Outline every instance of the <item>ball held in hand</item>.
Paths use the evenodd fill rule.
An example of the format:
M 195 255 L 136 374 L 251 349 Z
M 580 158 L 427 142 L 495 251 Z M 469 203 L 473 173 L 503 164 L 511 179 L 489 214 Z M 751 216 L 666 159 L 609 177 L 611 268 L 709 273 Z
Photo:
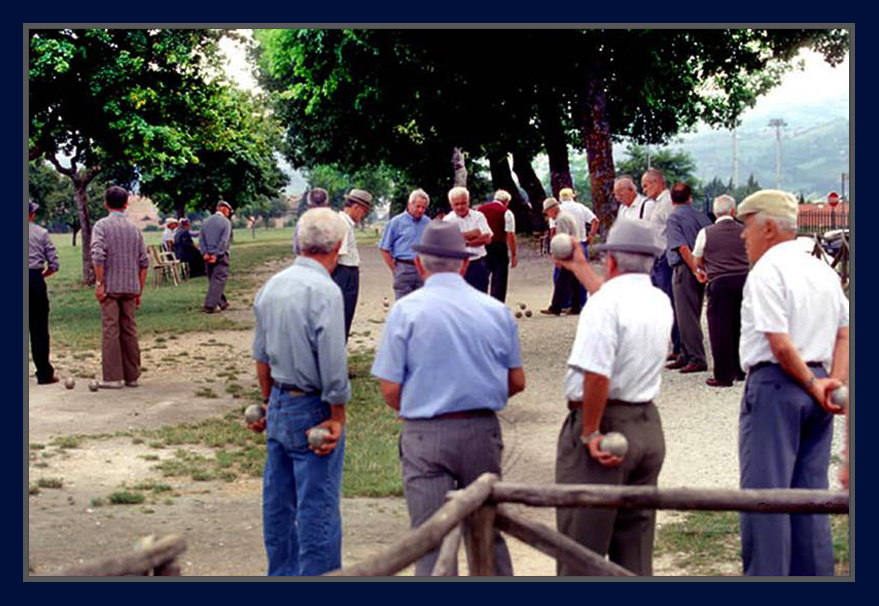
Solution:
M 617 457 L 623 457 L 626 453 L 628 449 L 628 442 L 625 436 L 618 432 L 610 432 L 602 438 L 600 445 L 601 450 Z
M 569 259 L 572 257 L 574 250 L 574 246 L 572 238 L 566 234 L 557 234 L 552 239 L 550 245 L 552 256 L 557 259 L 564 260 Z
M 257 422 L 265 416 L 265 412 L 262 406 L 257 404 L 254 404 L 247 407 L 244 414 L 246 423 L 252 424 Z

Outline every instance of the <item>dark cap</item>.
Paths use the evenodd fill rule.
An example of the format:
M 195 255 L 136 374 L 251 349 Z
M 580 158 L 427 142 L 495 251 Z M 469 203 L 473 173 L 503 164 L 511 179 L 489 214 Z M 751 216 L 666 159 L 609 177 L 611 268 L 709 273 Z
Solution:
M 463 259 L 468 259 L 475 256 L 467 251 L 464 238 L 456 224 L 434 218 L 426 227 L 418 244 L 414 245 L 413 249 L 417 252 L 440 257 Z
M 230 213 L 234 211 L 232 207 L 229 203 L 224 200 L 220 200 L 217 205 L 217 209 L 218 211 L 220 207 L 225 207 L 229 209 Z

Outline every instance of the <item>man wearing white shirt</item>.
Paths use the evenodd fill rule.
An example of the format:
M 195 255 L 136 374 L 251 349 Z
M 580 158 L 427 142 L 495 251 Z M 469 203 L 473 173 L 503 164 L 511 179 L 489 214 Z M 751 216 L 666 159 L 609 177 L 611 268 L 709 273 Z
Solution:
M 659 169 L 650 168 L 642 176 L 641 181 L 643 194 L 654 202 L 650 217 L 650 221 L 656 231 L 657 243 L 665 250 L 657 259 L 651 274 L 651 279 L 654 285 L 662 290 L 669 298 L 674 309 L 675 305 L 672 285 L 673 269 L 668 260 L 666 251 L 667 245 L 667 221 L 673 210 L 673 204 L 670 192 L 667 187 L 664 175 Z M 672 351 L 667 358 L 669 361 L 678 359 L 681 351 L 681 340 L 677 322 L 675 319 L 672 330 Z
M 599 228 L 599 222 L 597 216 L 585 205 L 575 200 L 573 188 L 564 188 L 559 191 L 560 210 L 568 212 L 575 216 L 581 224 L 579 243 L 587 259 L 589 258 L 588 247 Z M 586 290 L 581 284 L 575 284 L 575 296 L 579 295 L 580 301 L 578 308 L 582 309 L 585 304 L 588 295 Z M 553 278 L 557 280 L 559 274 L 555 273 Z M 570 307 L 575 307 L 572 303 Z
M 618 211 L 617 219 L 622 218 L 636 219 L 650 222 L 654 203 L 654 201 L 638 193 L 637 189 L 632 179 L 627 176 L 621 176 L 615 180 L 614 187 L 614 196 L 620 204 Z
M 487 293 L 489 285 L 489 277 L 485 258 L 487 253 L 485 245 L 490 242 L 493 234 L 484 215 L 477 210 L 471 209 L 469 205 L 470 201 L 469 191 L 463 187 L 454 187 L 448 193 L 448 198 L 453 211 L 446 215 L 442 220 L 455 224 L 461 232 L 465 239 L 467 251 L 473 255 L 467 268 L 464 278 L 467 283 L 481 291 Z
M 605 280 L 600 279 L 589 266 L 582 251 L 575 250 L 573 259 L 561 263 L 584 284 L 591 294 L 581 314 L 565 380 L 569 412 L 559 436 L 555 478 L 559 484 L 598 484 L 655 486 L 664 460 L 665 446 L 659 414 L 653 401 L 659 395 L 662 370 L 672 323 L 672 309 L 668 298 L 650 282 L 649 275 L 656 257 L 662 250 L 656 243 L 654 231 L 645 222 L 620 218 L 610 230 L 607 243 L 595 249 L 607 251 Z M 651 509 L 558 508 L 556 513 L 558 530 L 596 553 L 609 556 L 610 560 L 638 575 L 651 575 L 656 512 Z M 620 458 L 600 449 L 603 435 L 612 431 L 622 432 L 628 440 L 629 451 Z M 575 574 L 560 559 L 557 570 L 559 575 Z
M 831 402 L 832 391 L 848 380 L 849 352 L 849 306 L 836 273 L 825 263 L 802 252 L 795 242 L 797 230 L 797 200 L 792 194 L 777 190 L 761 190 L 744 199 L 737 211 L 745 226 L 742 234 L 751 268 L 745 285 L 741 313 L 740 359 L 748 375 L 739 418 L 740 487 L 744 489 L 794 488 L 827 490 L 834 416 L 844 410 Z M 740 513 L 743 566 L 746 575 L 797 576 L 834 575 L 834 561 L 830 523 L 827 514 L 776 514 Z
M 356 241 L 355 225 L 370 213 L 372 202 L 372 196 L 366 190 L 353 189 L 347 194 L 344 210 L 338 213 L 346 224 L 347 231 L 339 252 L 338 263 L 332 274 L 332 279 L 341 289 L 344 301 L 345 331 L 345 338 L 347 343 L 359 294 L 359 265 L 360 259 Z

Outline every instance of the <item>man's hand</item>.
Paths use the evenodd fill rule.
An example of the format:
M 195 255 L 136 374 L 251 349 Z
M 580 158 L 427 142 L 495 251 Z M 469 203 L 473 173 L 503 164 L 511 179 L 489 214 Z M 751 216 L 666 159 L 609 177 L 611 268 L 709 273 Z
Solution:
M 845 407 L 833 403 L 831 398 L 834 390 L 843 384 L 840 380 L 830 377 L 821 379 L 817 378 L 813 381 L 809 390 L 810 394 L 827 413 L 834 414 L 841 414 L 845 412 Z
M 701 268 L 697 267 L 694 272 L 694 275 L 697 281 L 702 284 L 706 284 L 708 280 L 706 272 Z
M 327 455 L 333 451 L 337 446 L 342 434 L 344 427 L 343 423 L 330 419 L 319 424 L 317 427 L 326 428 L 330 433 L 319 448 L 309 447 L 317 454 L 323 456 Z
M 137 294 L 135 298 L 135 305 L 136 309 L 139 309 L 141 305 L 141 294 Z
M 257 421 L 249 424 L 245 422 L 245 426 L 252 431 L 256 433 L 262 433 L 266 429 L 267 419 L 267 412 L 266 407 L 264 404 L 262 407 L 265 414 Z
M 108 297 L 105 291 L 105 287 L 103 283 L 96 283 L 95 292 L 95 296 L 98 302 L 102 302 Z
M 608 467 L 618 467 L 624 459 L 601 450 L 600 447 L 601 441 L 604 436 L 600 434 L 589 440 L 588 448 L 591 456 L 601 464 Z
M 516 252 L 515 253 L 511 255 L 511 268 L 516 268 L 518 263 L 517 256 Z
M 572 256 L 564 260 L 553 258 L 557 267 L 564 268 L 574 273 L 577 266 L 585 266 L 587 262 L 585 255 L 581 246 L 574 238 L 568 235 L 572 242 L 573 251 Z
M 52 275 L 57 272 L 47 268 L 42 272 L 42 276 L 44 279 Z

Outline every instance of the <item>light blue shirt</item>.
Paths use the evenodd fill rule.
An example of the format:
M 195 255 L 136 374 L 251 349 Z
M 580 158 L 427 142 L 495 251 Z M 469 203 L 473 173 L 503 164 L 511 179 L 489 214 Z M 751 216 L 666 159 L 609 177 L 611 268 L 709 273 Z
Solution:
M 412 247 L 419 242 L 424 230 L 431 220 L 425 214 L 417 222 L 407 210 L 391 219 L 386 228 L 379 245 L 380 249 L 390 252 L 392 257 L 410 260 L 414 260 L 416 253 Z
M 400 415 L 407 419 L 431 418 L 445 413 L 478 409 L 502 410 L 507 403 L 509 369 L 522 367 L 517 325 L 510 312 L 502 303 L 468 285 L 458 273 L 431 274 L 422 288 L 397 301 L 388 316 L 381 344 L 372 367 L 372 374 L 379 379 L 402 384 Z
M 252 351 L 254 359 L 269 364 L 273 381 L 294 386 L 307 392 L 321 392 L 323 401 L 332 404 L 345 404 L 350 398 L 350 386 L 348 380 L 342 293 L 324 267 L 312 259 L 300 255 L 291 266 L 275 275 L 261 288 L 254 301 L 256 324 Z

